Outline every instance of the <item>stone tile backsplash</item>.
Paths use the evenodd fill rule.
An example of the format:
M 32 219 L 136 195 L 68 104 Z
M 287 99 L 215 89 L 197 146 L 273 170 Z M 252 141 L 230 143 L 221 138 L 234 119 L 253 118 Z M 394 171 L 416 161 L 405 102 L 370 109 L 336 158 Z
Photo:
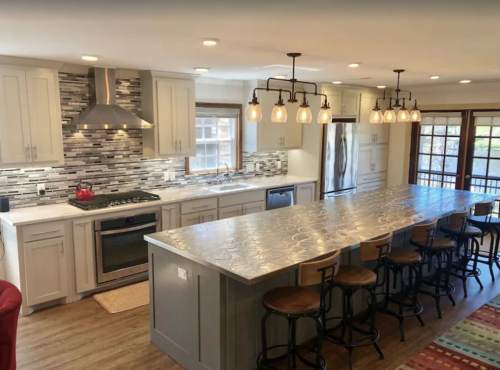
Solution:
M 96 193 L 103 193 L 141 189 L 146 190 L 164 189 L 175 186 L 186 186 L 205 183 L 214 179 L 214 174 L 185 175 L 185 158 L 153 159 L 142 158 L 142 130 L 85 130 L 77 133 L 63 128 L 63 139 L 65 159 L 65 165 L 60 167 L 13 169 L 0 169 L 0 196 L 9 196 L 11 208 L 17 208 L 67 202 L 68 198 L 74 195 L 76 186 L 81 180 L 93 183 Z M 88 106 L 90 99 L 87 74 L 59 73 L 62 115 L 62 122 L 66 123 Z M 234 173 L 234 179 L 251 178 L 255 176 L 270 176 L 287 174 L 287 151 L 272 152 L 243 154 L 243 170 Z M 140 81 L 137 77 L 130 79 L 117 79 L 117 101 L 120 106 L 139 116 L 141 115 Z M 35 188 L 38 183 L 46 183 L 46 196 L 38 196 Z M 164 171 L 175 171 L 176 181 L 164 181 Z M 260 163 L 260 171 L 246 172 L 246 165 Z M 281 161 L 282 168 L 278 169 L 278 161 Z

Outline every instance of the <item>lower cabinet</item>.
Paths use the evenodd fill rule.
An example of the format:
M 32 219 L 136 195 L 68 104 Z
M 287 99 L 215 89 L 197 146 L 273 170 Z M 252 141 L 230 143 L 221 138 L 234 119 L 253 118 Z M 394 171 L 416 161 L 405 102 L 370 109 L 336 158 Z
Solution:
M 162 226 L 161 230 L 164 231 L 179 228 L 181 223 L 180 212 L 180 204 L 168 204 L 170 205 L 163 206 L 161 210 Z
M 96 288 L 96 272 L 95 259 L 94 234 L 91 220 L 87 220 L 83 221 L 73 221 L 73 239 L 75 264 L 76 284 L 77 293 L 82 293 Z
M 218 213 L 220 219 L 225 219 L 249 214 L 262 212 L 266 210 L 266 205 L 265 201 L 259 201 L 257 202 L 253 202 L 240 205 L 231 206 L 219 208 Z
M 218 219 L 217 214 L 217 210 L 211 210 L 209 211 L 199 212 L 188 214 L 182 215 L 181 218 L 181 227 L 183 227 L 195 225 L 204 223 L 214 221 Z
M 359 185 L 357 187 L 357 193 L 361 193 L 365 192 L 370 191 L 381 189 L 386 187 L 386 181 L 377 181 L 373 182 Z
M 31 306 L 64 297 L 68 295 L 67 276 L 67 268 L 65 250 L 64 237 L 35 241 L 23 244 L 25 261 L 25 269 L 27 292 L 27 300 L 28 306 Z
M 315 199 L 315 183 L 310 183 L 306 184 L 296 185 L 296 203 L 297 205 L 306 204 L 313 202 Z

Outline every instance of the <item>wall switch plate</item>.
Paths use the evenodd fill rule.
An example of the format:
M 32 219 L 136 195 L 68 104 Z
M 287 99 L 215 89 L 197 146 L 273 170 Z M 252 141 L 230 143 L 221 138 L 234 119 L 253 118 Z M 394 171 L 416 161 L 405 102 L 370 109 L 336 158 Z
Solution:
M 186 270 L 179 267 L 178 268 L 178 276 L 179 278 L 187 281 L 187 272 Z
M 165 171 L 164 174 L 164 181 L 169 181 L 170 179 L 170 173 L 169 171 Z
M 253 172 L 254 170 L 254 164 L 252 163 L 250 163 L 246 165 L 246 172 Z
M 175 176 L 175 171 L 170 171 L 170 181 L 175 181 L 176 175 Z
M 45 185 L 46 184 L 37 184 L 37 194 L 41 196 L 45 195 L 46 194 Z
M 282 168 L 282 162 L 281 161 L 277 161 L 277 168 L 280 169 Z
M 255 165 L 255 169 L 256 171 L 260 171 L 260 163 L 256 163 Z

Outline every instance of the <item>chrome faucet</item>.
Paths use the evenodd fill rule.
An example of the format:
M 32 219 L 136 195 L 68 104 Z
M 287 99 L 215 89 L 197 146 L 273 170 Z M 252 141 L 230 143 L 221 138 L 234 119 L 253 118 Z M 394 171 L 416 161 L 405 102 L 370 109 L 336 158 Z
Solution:
M 219 166 L 222 164 L 226 166 L 226 170 L 228 175 L 228 182 L 232 183 L 232 177 L 229 171 L 229 169 L 227 163 L 223 162 L 222 162 L 218 164 L 217 168 L 216 183 L 219 184 L 221 183 L 221 181 L 219 177 Z

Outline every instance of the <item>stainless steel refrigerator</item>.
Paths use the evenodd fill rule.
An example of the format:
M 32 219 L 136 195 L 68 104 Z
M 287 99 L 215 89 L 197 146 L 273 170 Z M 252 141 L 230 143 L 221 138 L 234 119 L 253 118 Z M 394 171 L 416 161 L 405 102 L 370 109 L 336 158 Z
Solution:
M 358 159 L 359 135 L 359 124 L 352 122 L 339 122 L 325 125 L 323 139 L 322 182 L 321 199 L 327 199 L 333 197 L 354 193 L 356 192 Z

